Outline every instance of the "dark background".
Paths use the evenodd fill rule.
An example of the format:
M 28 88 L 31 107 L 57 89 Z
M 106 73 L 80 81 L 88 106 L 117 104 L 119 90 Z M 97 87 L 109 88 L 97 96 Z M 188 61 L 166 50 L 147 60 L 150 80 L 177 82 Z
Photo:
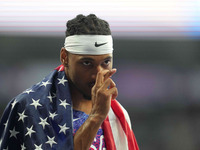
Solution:
M 119 92 L 118 100 L 127 110 L 131 119 L 134 132 L 141 150 L 200 150 L 200 100 L 200 40 L 192 38 L 146 38 L 142 39 L 132 38 L 124 38 L 114 37 L 114 67 L 118 69 L 116 74 L 113 78 L 117 85 Z M 64 41 L 64 37 L 11 36 L 0 35 L 0 90 L 0 116 L 1 116 L 8 102 L 14 97 L 32 85 L 42 80 L 44 76 L 48 74 L 51 70 L 60 65 L 59 57 L 59 53 Z

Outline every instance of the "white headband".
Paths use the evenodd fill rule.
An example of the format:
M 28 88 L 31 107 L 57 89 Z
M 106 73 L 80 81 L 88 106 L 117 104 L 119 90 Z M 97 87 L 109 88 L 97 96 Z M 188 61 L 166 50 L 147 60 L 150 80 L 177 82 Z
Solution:
M 113 40 L 111 35 L 73 35 L 65 38 L 65 41 L 64 46 L 67 51 L 73 54 L 93 55 L 100 55 L 113 53 Z

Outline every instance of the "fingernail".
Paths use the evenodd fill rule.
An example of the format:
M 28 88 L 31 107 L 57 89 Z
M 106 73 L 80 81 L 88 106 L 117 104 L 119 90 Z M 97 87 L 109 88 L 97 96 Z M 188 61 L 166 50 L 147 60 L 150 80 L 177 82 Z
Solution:
M 116 70 L 118 69 L 114 68 L 110 71 L 118 71 Z
M 116 73 L 117 69 L 113 68 L 115 69 L 112 69 L 111 73 L 114 74 Z

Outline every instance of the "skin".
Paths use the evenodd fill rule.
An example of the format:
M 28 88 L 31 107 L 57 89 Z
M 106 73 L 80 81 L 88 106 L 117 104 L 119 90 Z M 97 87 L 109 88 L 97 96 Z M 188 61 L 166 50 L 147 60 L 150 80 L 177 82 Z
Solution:
M 77 110 L 82 111 L 89 115 L 88 119 L 85 122 L 79 129 L 76 133 L 74 137 L 74 150 L 88 150 L 90 147 L 101 125 L 106 118 L 110 108 L 111 104 L 111 100 L 116 98 L 118 94 L 118 91 L 114 82 L 110 77 L 116 72 L 116 69 L 112 69 L 112 54 L 98 55 L 77 55 L 69 53 L 63 48 L 61 49 L 60 58 L 62 63 L 65 67 L 65 72 L 67 77 L 69 81 L 70 90 L 72 99 L 73 109 Z

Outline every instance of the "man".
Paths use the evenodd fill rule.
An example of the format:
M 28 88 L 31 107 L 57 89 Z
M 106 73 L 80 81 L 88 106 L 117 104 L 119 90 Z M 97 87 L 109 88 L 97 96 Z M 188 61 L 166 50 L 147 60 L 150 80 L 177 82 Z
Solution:
M 107 22 L 96 17 L 92 14 L 87 16 L 79 15 L 67 23 L 66 37 L 64 47 L 61 49 L 60 58 L 62 65 L 58 67 L 41 82 L 28 89 L 13 99 L 7 107 L 2 118 L 0 126 L 0 149 L 19 150 L 32 149 L 39 150 L 44 149 L 73 150 L 116 150 L 139 150 L 138 146 L 131 128 L 130 120 L 126 111 L 115 99 L 118 94 L 117 88 L 111 76 L 115 74 L 116 69 L 112 69 L 113 46 L 111 32 Z

